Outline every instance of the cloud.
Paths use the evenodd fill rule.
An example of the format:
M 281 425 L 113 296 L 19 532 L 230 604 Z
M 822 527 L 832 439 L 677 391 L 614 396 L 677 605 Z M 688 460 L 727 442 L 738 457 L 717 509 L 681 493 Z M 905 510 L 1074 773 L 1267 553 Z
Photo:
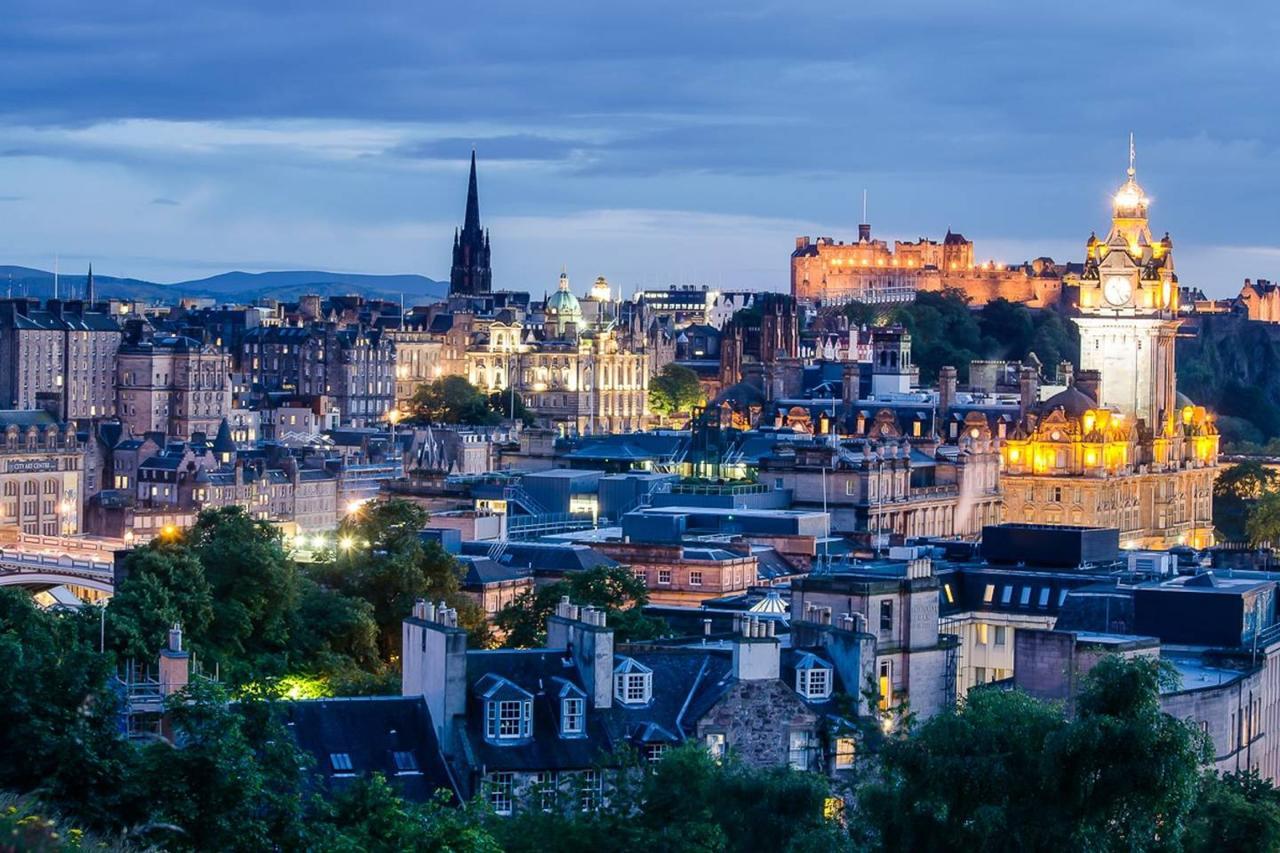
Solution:
M 158 197 L 153 199 L 150 203 L 154 205 L 171 206 L 180 206 L 182 202 L 166 197 Z

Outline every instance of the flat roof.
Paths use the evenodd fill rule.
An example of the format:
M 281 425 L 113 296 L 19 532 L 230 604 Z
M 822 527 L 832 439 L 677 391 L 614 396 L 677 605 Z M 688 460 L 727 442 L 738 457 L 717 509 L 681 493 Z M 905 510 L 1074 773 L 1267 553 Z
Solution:
M 689 515 L 693 514 L 731 517 L 734 516 L 756 518 L 781 517 L 804 518 L 821 517 L 826 514 L 820 511 L 747 509 L 718 507 L 688 506 L 662 506 L 660 507 L 647 507 L 633 511 L 645 515 Z

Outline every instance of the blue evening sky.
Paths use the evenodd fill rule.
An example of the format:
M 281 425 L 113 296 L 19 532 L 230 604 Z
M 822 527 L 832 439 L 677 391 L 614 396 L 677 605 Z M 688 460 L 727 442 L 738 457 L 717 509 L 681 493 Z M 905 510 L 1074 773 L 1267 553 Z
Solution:
M 1237 291 L 1244 276 L 1280 278 L 1276 152 L 1280 131 L 1280 17 L 1269 3 L 818 2 L 366 2 L 175 2 L 8 0 L 0 33 L 0 262 L 76 271 L 91 259 L 99 272 L 171 281 L 229 269 L 320 268 L 447 277 L 452 230 L 461 220 L 469 148 L 480 152 L 482 218 L 493 234 L 495 287 L 543 291 L 566 264 L 578 290 L 599 274 L 624 287 L 689 283 L 783 289 L 796 234 L 852 238 L 866 187 L 876 236 L 940 238 L 948 226 L 977 241 L 978 258 L 1009 262 L 1042 255 L 1078 261 L 1090 229 L 1106 229 L 1108 196 L 1123 179 L 1129 131 L 1137 134 L 1138 176 L 1152 199 L 1153 230 L 1172 233 L 1181 280 L 1218 296 Z

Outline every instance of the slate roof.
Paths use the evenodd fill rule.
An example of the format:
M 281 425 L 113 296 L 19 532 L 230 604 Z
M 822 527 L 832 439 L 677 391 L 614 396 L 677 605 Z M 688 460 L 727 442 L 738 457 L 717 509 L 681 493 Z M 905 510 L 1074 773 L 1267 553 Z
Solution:
M 44 409 L 36 409 L 32 410 L 0 410 L 0 429 L 6 429 L 12 425 L 24 428 L 34 426 L 43 428 L 52 425 L 58 425 L 59 421 Z
M 486 557 L 468 556 L 461 556 L 457 558 L 466 566 L 466 573 L 462 582 L 464 587 L 479 587 L 492 583 L 499 583 L 521 579 L 530 575 L 530 570 L 527 568 L 504 565 Z
M 380 771 L 409 800 L 424 801 L 441 787 L 457 794 L 457 788 L 442 756 L 424 698 L 395 696 L 312 700 L 286 703 L 284 708 L 287 727 L 301 748 L 315 757 L 315 771 L 324 787 L 332 791 L 341 790 L 361 775 Z
M 618 563 L 587 545 L 565 542 L 509 542 L 499 561 L 504 565 L 525 567 L 536 573 L 559 574 L 586 570 L 598 567 L 617 567 Z M 463 554 L 483 557 L 489 553 L 493 543 L 481 541 L 468 541 L 461 544 Z

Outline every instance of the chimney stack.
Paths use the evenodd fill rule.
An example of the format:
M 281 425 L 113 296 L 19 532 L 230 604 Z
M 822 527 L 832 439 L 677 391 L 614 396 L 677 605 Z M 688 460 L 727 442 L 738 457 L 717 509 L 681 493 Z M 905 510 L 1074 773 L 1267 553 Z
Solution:
M 773 620 L 763 620 L 754 616 L 740 616 L 737 620 L 732 656 L 732 671 L 735 678 L 746 681 L 777 679 L 780 674 L 780 644 L 775 635 L 775 626 Z
M 613 700 L 612 681 L 614 661 L 614 632 L 606 624 L 606 611 L 594 607 L 574 605 L 566 595 L 557 605 L 556 611 L 547 621 L 547 649 L 563 649 L 577 668 L 595 708 L 610 708 Z
M 467 633 L 457 625 L 457 612 L 443 601 L 433 604 L 420 598 L 413 605 L 411 616 L 402 622 L 402 696 L 424 696 L 440 744 L 452 743 L 451 735 L 455 720 L 465 715 Z
M 1081 370 L 1076 374 L 1074 384 L 1077 389 L 1091 398 L 1096 404 L 1100 403 L 1101 373 L 1097 370 Z
M 956 368 L 952 366 L 942 366 L 939 371 L 939 399 L 938 408 L 940 416 L 945 416 L 950 410 L 955 402 L 957 390 L 958 373 Z
M 1019 375 L 1020 403 L 1020 415 L 1025 416 L 1035 406 L 1038 396 L 1038 374 L 1034 367 L 1024 365 L 1020 370 Z

